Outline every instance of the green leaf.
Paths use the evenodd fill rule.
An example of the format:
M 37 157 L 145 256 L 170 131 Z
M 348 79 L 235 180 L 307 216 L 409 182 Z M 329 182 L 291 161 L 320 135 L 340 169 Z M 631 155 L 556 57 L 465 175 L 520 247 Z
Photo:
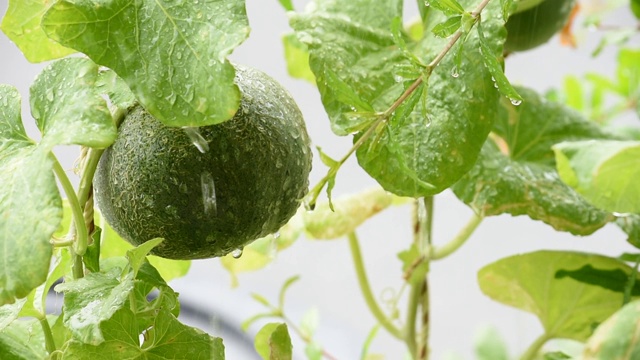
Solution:
M 620 216 L 616 216 L 615 223 L 620 229 L 626 233 L 628 237 L 626 241 L 637 248 L 640 248 L 640 215 L 634 214 L 620 214 Z
M 317 307 L 313 307 L 306 311 L 303 316 L 300 325 L 300 332 L 304 338 L 312 339 L 319 325 L 319 311 Z
M 626 49 L 621 49 L 618 55 L 618 65 L 616 72 L 620 93 L 627 98 L 632 98 L 640 95 L 640 68 L 637 63 L 640 63 L 640 50 Z
M 133 106 L 137 101 L 137 100 L 123 79 L 118 76 L 114 71 L 108 69 L 99 72 L 98 79 L 96 83 L 96 87 L 100 93 L 108 95 L 111 102 L 119 108 L 123 109 L 127 109 Z
M 110 0 L 101 2 L 98 8 L 92 0 L 61 0 L 53 4 L 43 16 L 42 26 L 47 35 L 61 43 L 84 53 L 98 64 L 111 68 L 126 82 L 146 110 L 168 126 L 201 126 L 219 123 L 231 118 L 239 107 L 240 91 L 233 82 L 235 72 L 233 66 L 224 58 L 248 37 L 249 29 L 243 0 L 221 0 L 173 3 L 145 0 L 133 2 L 125 0 Z
M 15 320 L 18 318 L 21 311 L 28 299 L 24 298 L 18 300 L 13 303 L 0 306 L 0 333 Z
M 563 142 L 554 146 L 558 171 L 562 180 L 583 196 L 591 203 L 597 207 L 608 211 L 620 213 L 640 213 L 640 183 L 636 182 L 640 174 L 640 141 L 585 140 L 577 142 Z
M 138 272 L 135 280 L 133 292 L 134 296 L 136 315 L 139 330 L 143 331 L 154 324 L 158 310 L 163 309 L 169 311 L 175 316 L 179 316 L 180 308 L 178 300 L 178 295 L 174 290 L 170 288 L 154 267 L 147 262 L 144 262 Z M 151 293 L 156 288 L 157 293 L 153 300 L 149 300 Z
M 461 26 L 461 22 L 462 16 L 452 16 L 445 21 L 441 23 L 436 25 L 432 30 L 433 34 L 437 36 L 442 38 L 446 38 L 454 34 Z
M 291 340 L 288 331 L 287 325 L 283 323 L 268 323 L 255 336 L 254 346 L 259 355 L 265 360 L 292 360 L 292 349 Z
M 23 321 L 15 321 L 7 328 L 0 332 L 0 352 L 3 360 L 41 360 L 49 359 L 45 346 L 44 334 L 38 320 L 34 319 Z M 56 316 L 51 316 L 47 318 L 51 322 L 55 321 Z
M 640 0 L 631 0 L 630 6 L 631 6 L 632 13 L 634 14 L 637 19 L 640 19 Z
M 583 356 L 584 359 L 597 360 L 607 360 L 611 359 L 624 360 L 636 359 L 640 357 L 640 339 L 638 336 L 638 323 L 640 320 L 640 301 L 635 301 L 626 305 L 614 314 L 597 328 L 593 335 L 589 338 L 585 345 Z
M 493 87 L 490 74 L 482 65 L 482 61 L 477 55 L 477 36 L 472 34 L 465 45 L 459 72 L 464 75 L 452 82 L 451 71 L 456 63 L 454 57 L 446 56 L 428 79 L 428 95 L 424 107 L 413 111 L 420 98 L 409 97 L 402 112 L 411 116 L 394 116 L 359 147 L 357 154 L 359 164 L 387 190 L 402 196 L 420 196 L 433 195 L 448 187 L 472 167 L 495 118 L 498 93 Z M 374 110 L 369 113 L 385 113 L 409 86 L 397 73 L 397 69 L 406 69 L 414 65 L 410 56 L 397 46 L 397 39 L 391 31 L 394 19 L 402 17 L 400 0 L 372 1 L 368 0 L 348 1 L 317 0 L 307 13 L 293 15 L 290 22 L 300 41 L 308 45 L 310 65 L 315 75 L 319 91 L 334 132 L 343 135 L 360 126 L 350 126 L 345 114 L 364 111 L 363 102 Z M 499 16 L 492 16 L 501 11 L 499 4 L 491 2 L 487 7 L 487 41 L 498 57 L 506 34 Z M 407 42 L 405 47 L 419 59 L 432 60 L 448 42 L 425 31 L 425 37 L 419 43 Z M 441 12 L 433 15 L 435 23 L 447 20 Z M 473 0 L 461 1 L 463 7 L 476 5 Z M 425 93 L 425 86 L 419 86 L 415 93 Z M 345 97 L 345 89 L 349 89 L 349 94 L 358 96 Z
M 509 358 L 507 347 L 504 341 L 496 329 L 492 327 L 487 327 L 480 330 L 476 335 L 474 341 L 474 346 L 477 360 L 508 360 Z
M 237 286 L 238 282 L 237 275 L 242 272 L 255 271 L 261 269 L 274 260 L 277 252 L 286 249 L 296 241 L 302 233 L 304 228 L 303 215 L 305 211 L 302 206 L 295 215 L 275 234 L 271 234 L 256 240 L 243 248 L 243 252 L 241 258 L 235 258 L 230 254 L 220 258 L 221 263 L 225 269 L 229 272 L 232 278 L 232 286 Z
M 429 262 L 425 261 L 422 253 L 416 244 L 412 244 L 410 248 L 402 251 L 397 254 L 397 256 L 403 263 L 402 269 L 405 274 L 409 274 L 408 282 L 412 284 L 418 284 L 424 281 L 425 277 L 429 270 Z
M 123 307 L 133 287 L 133 273 L 128 273 L 120 282 L 118 279 L 120 272 L 116 267 L 107 273 L 91 273 L 81 279 L 60 284 L 55 287 L 56 292 L 64 292 L 64 322 L 76 339 L 86 344 L 97 345 L 105 341 L 103 334 L 100 329 L 100 324 L 104 321 L 110 319 L 116 311 Z
M 289 75 L 295 78 L 305 80 L 315 85 L 315 77 L 309 66 L 309 55 L 307 45 L 299 41 L 295 35 L 296 34 L 285 34 L 282 38 L 284 49 L 284 55 L 287 66 L 287 70 Z
M 98 360 L 125 359 L 132 360 L 156 360 L 173 359 L 180 360 L 201 359 L 224 360 L 224 346 L 221 339 L 212 337 L 198 329 L 187 326 L 181 323 L 169 312 L 163 309 L 159 310 L 153 326 L 144 332 L 144 342 L 140 344 L 140 333 L 137 328 L 135 315 L 127 308 L 122 308 L 114 314 L 112 318 L 101 325 L 101 330 L 104 334 L 105 341 L 99 345 L 84 344 L 75 340 L 70 342 L 63 355 L 63 360 L 83 359 L 88 357 Z
M 52 161 L 47 151 L 39 147 L 35 147 L 24 131 L 20 114 L 20 97 L 18 91 L 12 86 L 0 85 L 0 183 L 2 187 L 0 194 L 0 270 L 0 305 L 12 303 L 18 298 L 26 296 L 36 287 L 44 282 L 47 276 L 52 250 L 49 240 L 60 223 L 62 216 L 62 207 L 61 200 L 52 169 Z
M 323 350 L 319 343 L 313 342 L 311 342 L 306 345 L 305 350 L 305 356 L 306 354 L 308 360 L 322 360 L 323 358 Z
M 564 338 L 584 341 L 591 335 L 594 325 L 598 325 L 620 308 L 622 302 L 625 279 L 633 272 L 631 268 L 619 260 L 599 255 L 573 252 L 549 251 L 538 251 L 530 253 L 508 257 L 486 266 L 479 271 L 478 278 L 481 290 L 494 300 L 534 314 L 539 318 L 548 336 L 552 338 Z
M 504 99 L 503 110 L 494 127 L 495 137 L 486 143 L 475 167 L 453 186 L 454 193 L 464 202 L 471 206 L 480 216 L 489 216 L 507 213 L 514 215 L 527 215 L 533 219 L 542 221 L 561 231 L 568 231 L 575 234 L 586 235 L 592 233 L 614 219 L 612 215 L 594 207 L 568 186 L 561 181 L 556 170 L 552 146 L 561 141 L 611 137 L 595 124 L 583 118 L 579 114 L 560 105 L 546 100 L 532 91 L 524 88 L 517 88 L 524 98 L 523 104 L 514 106 Z
M 72 54 L 75 50 L 64 47 L 58 43 L 48 38 L 42 29 L 40 23 L 42 16 L 50 4 L 48 0 L 10 0 L 7 11 L 0 25 L 0 29 L 7 35 L 7 37 L 17 45 L 28 61 L 35 63 L 60 58 Z
M 396 197 L 380 188 L 376 187 L 354 194 L 343 196 L 333 201 L 334 209 L 330 209 L 329 204 L 325 202 L 317 204 L 316 208 L 312 211 L 302 213 L 304 221 L 305 234 L 311 239 L 335 239 L 346 236 L 353 231 L 365 221 L 393 204 Z
M 77 144 L 91 147 L 104 148 L 112 144 L 117 135 L 117 129 L 110 112 L 105 101 L 96 91 L 96 83 L 98 79 L 98 66 L 89 59 L 79 58 L 67 58 L 55 62 L 47 66 L 38 76 L 30 89 L 31 112 L 44 136 L 41 145 L 49 148 L 61 144 Z
M 132 249 L 127 251 L 126 255 L 132 269 L 135 275 L 146 260 L 146 257 L 152 249 L 159 245 L 165 239 L 159 238 L 154 238 L 154 239 L 147 241 Z
M 100 272 L 100 261 L 99 263 L 100 255 L 100 241 L 102 230 L 100 227 L 95 227 L 93 233 L 92 231 L 90 242 L 85 253 L 82 258 L 84 264 L 86 269 L 91 272 Z
M 543 360 L 558 360 L 571 359 L 571 357 L 561 352 L 552 352 L 548 353 L 545 353 L 544 356 Z
M 455 0 L 428 0 L 429 5 L 436 9 L 440 10 L 449 16 L 457 15 L 461 14 L 465 12 L 463 7 Z
M 97 225 L 101 226 L 102 230 L 101 259 L 105 259 L 124 256 L 133 246 L 118 235 L 103 219 L 98 211 L 96 217 L 98 220 Z M 191 261 L 187 260 L 173 260 L 151 255 L 147 259 L 159 272 L 165 281 L 169 281 L 186 275 L 190 269 Z
M 503 67 L 485 39 L 482 27 L 482 23 L 480 20 L 477 24 L 477 29 L 481 55 L 485 66 L 491 74 L 492 78 L 500 93 L 508 98 L 513 105 L 520 105 L 523 99 L 512 86 L 504 74 Z
M 279 0 L 279 2 L 283 7 L 285 10 L 289 11 L 293 11 L 295 10 L 291 0 Z
M 514 4 L 514 0 L 501 0 L 502 13 L 503 19 L 507 20 L 510 14 Z

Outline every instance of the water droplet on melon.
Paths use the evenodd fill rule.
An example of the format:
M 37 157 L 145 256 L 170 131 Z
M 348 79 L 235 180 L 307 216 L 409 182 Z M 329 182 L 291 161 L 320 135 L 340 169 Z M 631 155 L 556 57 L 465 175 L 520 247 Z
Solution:
M 217 215 L 217 205 L 215 187 L 214 181 L 212 175 L 206 171 L 201 174 L 201 183 L 202 197 L 204 208 L 205 214 Z

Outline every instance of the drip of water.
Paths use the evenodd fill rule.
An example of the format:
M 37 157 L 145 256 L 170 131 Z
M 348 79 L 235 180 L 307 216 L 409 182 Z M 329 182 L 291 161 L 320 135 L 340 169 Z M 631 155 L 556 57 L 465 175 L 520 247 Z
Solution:
M 212 175 L 206 171 L 201 174 L 201 182 L 202 196 L 204 207 L 205 214 L 217 215 L 217 207 L 215 187 L 214 181 Z
M 204 138 L 197 127 L 183 127 L 184 131 L 189 138 L 193 144 L 201 153 L 205 153 L 209 151 L 209 147 L 208 143 Z
M 233 258 L 238 259 L 242 256 L 243 252 L 243 248 L 239 248 L 232 251 L 231 254 Z

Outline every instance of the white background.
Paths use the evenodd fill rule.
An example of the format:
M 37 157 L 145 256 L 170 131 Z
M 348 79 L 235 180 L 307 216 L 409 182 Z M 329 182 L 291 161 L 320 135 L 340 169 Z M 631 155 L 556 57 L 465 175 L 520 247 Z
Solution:
M 252 359 L 251 333 L 244 339 L 225 332 L 224 322 L 238 328 L 241 321 L 264 309 L 249 296 L 255 292 L 275 301 L 280 285 L 291 275 L 300 274 L 302 279 L 289 290 L 286 312 L 297 322 L 310 307 L 316 306 L 321 316 L 317 339 L 330 352 L 342 360 L 358 359 L 363 341 L 375 322 L 366 307 L 358 288 L 347 242 L 343 240 L 320 242 L 302 239 L 281 254 L 264 271 L 241 275 L 239 288 L 231 289 L 229 276 L 215 259 L 194 261 L 191 273 L 172 284 L 181 294 L 181 301 L 216 314 L 215 318 L 188 319 L 214 334 L 223 334 L 229 359 Z M 483 266 L 505 256 L 541 249 L 575 249 L 617 255 L 632 248 L 625 243 L 625 235 L 615 227 L 608 226 L 589 237 L 577 237 L 553 231 L 548 225 L 525 218 L 505 215 L 486 219 L 466 245 L 451 257 L 433 264 L 429 277 L 431 293 L 432 320 L 430 341 L 433 359 L 445 359 L 450 352 L 457 352 L 465 359 L 473 359 L 473 338 L 479 328 L 490 324 L 495 326 L 507 342 L 513 357 L 520 353 L 543 331 L 534 316 L 496 303 L 482 295 L 476 283 L 476 272 Z M 286 72 L 280 36 L 289 31 L 286 14 L 275 0 L 247 0 L 247 9 L 252 30 L 250 38 L 236 50 L 232 57 L 235 62 L 256 67 L 276 78 L 292 93 L 303 113 L 313 142 L 334 157 L 340 157 L 350 148 L 351 140 L 333 135 L 316 89 L 308 83 L 290 78 Z M 508 57 L 506 65 L 507 73 L 512 82 L 543 91 L 560 85 L 565 74 L 579 75 L 589 71 L 613 75 L 616 52 L 609 49 L 595 59 L 589 55 L 597 43 L 598 33 L 587 32 L 577 23 L 575 27 L 580 43 L 578 50 L 560 46 L 557 37 L 539 49 Z M 359 231 L 369 277 L 378 297 L 401 288 L 401 266 L 395 254 L 409 245 L 411 240 L 410 210 L 405 207 L 386 211 L 367 222 Z M 28 63 L 4 34 L 0 34 L 0 82 L 16 86 L 23 95 L 23 117 L 30 135 L 39 137 L 28 110 L 28 86 L 44 65 Z M 436 197 L 435 243 L 448 242 L 472 213 L 448 191 Z M 334 193 L 338 195 L 361 190 L 375 184 L 352 159 L 340 171 Z M 372 352 L 385 354 L 387 359 L 402 359 L 405 353 L 404 346 L 381 330 L 371 348 Z M 68 170 L 78 154 L 76 148 L 68 147 L 57 151 Z M 632 19 L 626 10 L 607 17 L 612 24 L 631 23 Z M 312 186 L 324 175 L 326 168 L 315 158 L 311 181 Z M 301 343 L 295 342 L 296 359 L 304 359 Z M 414 18 L 417 13 L 412 2 L 406 11 L 406 18 Z M 6 11 L 8 0 L 0 0 L 0 15 Z M 301 10 L 308 1 L 295 1 L 296 8 Z

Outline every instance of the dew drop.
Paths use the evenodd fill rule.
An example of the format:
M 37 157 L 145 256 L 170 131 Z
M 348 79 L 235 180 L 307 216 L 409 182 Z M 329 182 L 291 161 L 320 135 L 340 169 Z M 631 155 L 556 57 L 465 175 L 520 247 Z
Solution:
M 217 215 L 217 205 L 214 181 L 212 175 L 206 171 L 201 174 L 201 184 L 202 196 L 205 214 Z
M 209 151 L 209 147 L 208 143 L 204 138 L 199 131 L 198 127 L 183 127 L 183 129 L 193 144 L 201 153 L 205 153 Z
M 430 5 L 429 1 L 425 1 L 425 3 L 424 3 L 426 7 L 429 7 Z
M 459 76 L 459 71 L 457 66 L 456 66 L 452 68 L 451 75 L 454 78 L 458 78 Z
M 517 106 L 521 104 L 522 102 L 521 100 L 510 98 L 510 103 L 511 101 L 512 105 Z
M 612 215 L 618 218 L 621 218 L 628 217 L 632 214 L 628 213 L 625 213 L 613 212 Z
M 432 123 L 431 119 L 427 114 L 425 121 L 426 119 L 426 127 L 428 128 L 430 127 Z
M 239 248 L 232 251 L 231 254 L 233 258 L 238 259 L 242 256 L 243 252 L 243 248 Z
M 273 234 L 273 238 L 277 240 L 280 236 L 280 232 L 278 231 L 277 231 Z

